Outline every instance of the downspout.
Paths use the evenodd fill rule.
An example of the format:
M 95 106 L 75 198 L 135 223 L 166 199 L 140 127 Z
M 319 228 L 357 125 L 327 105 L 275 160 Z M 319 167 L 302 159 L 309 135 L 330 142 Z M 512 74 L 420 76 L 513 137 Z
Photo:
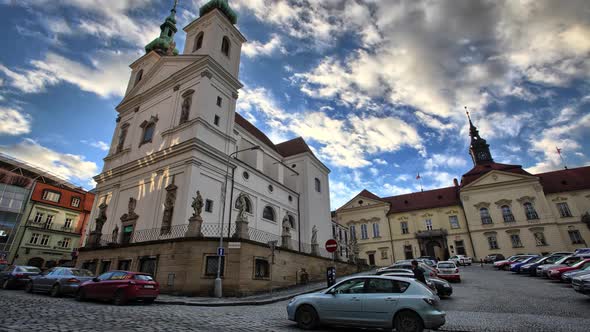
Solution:
M 300 203 L 300 195 L 298 195 L 297 200 L 298 200 L 297 204 L 298 216 L 298 239 L 299 237 L 298 246 L 299 252 L 302 252 L 301 246 L 302 247 L 301 228 L 301 222 Z
M 234 178 L 235 174 L 235 170 L 237 167 L 236 168 L 232 168 L 232 172 L 230 196 L 230 200 L 228 218 L 228 239 L 231 238 L 231 222 L 233 206 L 233 197 L 235 182 Z
M 390 220 L 389 222 L 388 212 L 386 215 L 386 219 L 388 226 L 390 238 L 392 253 L 391 261 L 393 265 L 395 262 L 394 244 L 392 230 Z

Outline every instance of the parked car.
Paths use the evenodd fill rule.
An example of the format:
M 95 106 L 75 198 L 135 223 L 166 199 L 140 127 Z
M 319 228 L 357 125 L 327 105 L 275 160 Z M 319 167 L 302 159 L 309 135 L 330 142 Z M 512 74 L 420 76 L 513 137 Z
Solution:
M 8 261 L 4 260 L 0 260 L 0 272 L 1 272 L 9 266 Z
M 76 293 L 76 300 L 83 301 L 92 299 L 113 301 L 114 305 L 123 305 L 131 301 L 139 300 L 145 303 L 149 304 L 153 303 L 159 294 L 159 284 L 155 281 L 151 275 L 143 273 L 124 271 L 112 271 L 103 274 L 89 281 L 82 283 Z
M 548 278 L 548 271 L 553 268 L 569 266 L 573 265 L 583 259 L 585 258 L 581 256 L 572 255 L 568 256 L 565 256 L 553 264 L 549 264 L 541 265 L 537 267 L 537 276 L 541 277 Z
M 94 274 L 88 270 L 62 267 L 58 267 L 50 270 L 37 276 L 31 277 L 25 286 L 25 291 L 29 293 L 38 292 L 47 292 L 53 297 L 58 297 L 62 295 L 71 295 L 76 294 L 78 288 L 81 284 L 94 278 Z
M 437 264 L 437 274 L 439 278 L 444 279 L 449 281 L 453 281 L 460 282 L 461 280 L 460 273 L 458 268 L 454 262 L 450 261 L 442 261 Z
M 542 257 L 540 256 L 532 256 L 530 257 L 529 257 L 520 261 L 517 260 L 510 265 L 510 271 L 518 273 L 521 273 L 520 270 L 521 267 L 526 264 L 530 262 L 532 262 Z
M 447 260 L 452 261 L 457 265 L 461 265 L 464 266 L 468 265 L 472 265 L 472 258 L 464 255 L 454 255 L 456 256 L 452 256 Z
M 531 262 L 522 266 L 521 267 L 521 272 L 523 273 L 527 273 L 532 276 L 536 276 L 537 274 L 537 267 L 541 265 L 548 264 L 553 264 L 555 263 L 565 256 L 566 256 L 570 254 L 555 253 L 548 256 L 546 256 L 539 259 L 533 262 Z
M 12 265 L 5 269 L 4 271 L 0 272 L 0 285 L 2 289 L 8 289 L 19 288 L 24 286 L 31 276 L 39 275 L 41 271 L 38 267 L 26 266 Z
M 576 255 L 581 255 L 590 254 L 590 248 L 578 248 L 580 249 L 576 249 L 573 254 Z
M 388 273 L 412 273 L 413 275 L 413 271 L 411 269 L 407 269 L 395 268 L 387 267 L 389 268 L 384 268 L 377 271 L 376 274 L 377 275 L 382 275 Z
M 418 261 L 425 264 L 433 268 L 437 267 L 436 266 L 436 262 L 435 260 L 420 258 L 416 260 Z
M 426 329 L 436 329 L 445 324 L 445 313 L 438 308 L 440 299 L 431 290 L 420 282 L 410 278 L 375 276 L 361 276 L 347 279 L 326 290 L 315 293 L 298 296 L 292 299 L 287 306 L 288 319 L 296 322 L 301 329 L 314 329 L 321 324 L 342 326 L 369 327 L 373 328 L 378 327 L 389 329 L 395 328 L 397 332 L 416 331 L 422 331 Z
M 536 256 L 534 255 L 516 255 L 518 256 L 513 256 L 507 260 L 505 261 L 501 261 L 494 263 L 494 267 L 495 267 L 502 270 L 510 270 L 511 265 L 515 263 L 517 263 L 529 258 L 529 257 Z
M 418 260 L 422 260 L 420 259 L 435 261 L 433 262 L 438 262 L 438 259 L 436 257 L 430 256 L 421 256 L 416 259 Z
M 427 278 L 428 277 L 437 277 L 437 274 L 435 269 L 423 263 L 419 262 L 418 264 L 418 268 L 420 268 Z M 389 267 L 386 271 L 390 271 L 392 269 L 403 269 L 412 270 L 412 266 L 411 262 L 407 262 L 402 263 L 397 263 Z
M 590 275 L 586 275 L 584 276 L 580 276 L 573 278 L 572 282 L 572 286 L 575 291 L 590 296 Z
M 586 275 L 590 275 L 590 267 L 586 267 L 586 268 L 578 270 L 575 270 L 563 273 L 561 277 L 562 282 L 569 284 L 571 284 L 572 280 L 576 277 L 580 277 Z
M 549 269 L 548 273 L 547 273 L 550 279 L 557 280 L 561 280 L 561 275 L 566 272 L 583 269 L 587 267 L 590 267 L 590 259 L 583 259 L 570 266 L 557 267 Z
M 484 263 L 493 263 L 501 260 L 505 260 L 505 257 L 501 254 L 490 254 L 484 258 Z
M 438 278 L 426 278 L 426 283 L 428 287 L 440 297 L 449 297 L 453 294 L 453 289 L 451 285 L 445 280 Z M 382 275 L 384 276 L 403 277 L 415 279 L 413 272 L 409 273 L 389 273 Z

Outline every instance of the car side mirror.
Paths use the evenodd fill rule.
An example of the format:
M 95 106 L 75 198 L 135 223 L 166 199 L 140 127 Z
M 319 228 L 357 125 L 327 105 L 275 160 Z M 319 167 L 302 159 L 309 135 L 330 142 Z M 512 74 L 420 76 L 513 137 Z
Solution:
M 100 281 L 98 277 L 96 277 L 91 280 L 94 282 L 99 282 Z

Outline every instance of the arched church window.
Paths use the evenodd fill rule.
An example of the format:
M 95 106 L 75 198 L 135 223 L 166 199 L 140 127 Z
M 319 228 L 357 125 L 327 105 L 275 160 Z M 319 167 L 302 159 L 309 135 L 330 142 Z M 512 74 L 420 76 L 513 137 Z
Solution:
M 140 126 L 143 130 L 140 145 L 147 143 L 151 143 L 153 139 L 155 131 L 156 125 L 157 120 L 158 122 L 158 117 L 156 116 L 150 116 L 152 117 L 148 120 L 144 121 Z
M 482 222 L 482 224 L 491 224 L 492 222 L 492 220 L 488 209 L 484 207 L 480 208 L 480 215 Z
M 228 37 L 226 36 L 224 36 L 222 40 L 222 45 L 221 50 L 223 54 L 229 57 L 230 51 L 230 41 Z
M 263 211 L 263 218 L 267 220 L 274 221 L 275 221 L 275 212 L 273 208 L 269 206 L 266 206 Z
M 142 69 L 138 71 L 136 75 L 135 80 L 134 86 L 138 84 L 141 80 L 143 75 L 143 69 Z
M 244 197 L 246 204 L 246 208 L 245 210 L 246 212 L 251 214 L 252 212 L 252 205 L 251 201 L 248 197 Z M 236 199 L 234 206 L 237 209 L 239 209 L 238 204 L 239 206 L 239 199 Z
M 193 48 L 193 52 L 198 50 L 202 48 L 203 38 L 204 38 L 204 34 L 205 33 L 201 32 L 195 37 L 195 43 Z
M 295 229 L 296 227 L 296 222 L 294 217 L 290 214 L 286 215 L 288 216 L 288 220 L 291 228 Z

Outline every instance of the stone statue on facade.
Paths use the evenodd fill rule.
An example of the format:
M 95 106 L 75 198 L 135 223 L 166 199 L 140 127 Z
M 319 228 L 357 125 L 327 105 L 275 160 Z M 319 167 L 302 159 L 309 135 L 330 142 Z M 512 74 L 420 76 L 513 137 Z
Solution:
M 124 214 L 120 218 L 122 222 L 126 222 L 133 221 L 139 218 L 139 215 L 136 214 L 135 211 L 137 205 L 137 201 L 134 197 L 130 197 L 128 203 L 128 212 Z
M 203 199 L 200 193 L 200 191 L 197 191 L 196 195 L 193 199 L 191 206 L 193 209 L 193 213 L 192 217 L 201 217 L 202 209 L 204 205 Z
M 119 229 L 118 224 L 113 231 L 112 234 L 112 240 L 111 238 L 112 243 L 118 243 L 118 239 Z
M 236 207 L 238 210 L 238 214 L 236 218 L 236 228 L 235 232 L 232 237 L 236 238 L 249 239 L 248 224 L 248 218 L 246 214 L 248 207 L 248 195 L 243 192 L 237 197 Z
M 189 219 L 189 226 L 187 232 L 185 233 L 185 237 L 203 237 L 202 230 L 202 226 L 203 220 L 201 216 L 202 210 L 204 205 L 203 203 L 203 199 L 199 190 L 198 192 L 197 190 L 196 195 L 193 199 L 191 206 L 193 210 L 193 214 Z
M 173 216 L 176 197 L 176 192 L 178 188 L 173 182 L 165 188 L 166 192 L 166 196 L 164 204 L 164 209 L 162 222 L 161 229 L 161 235 L 170 233 L 172 224 L 172 218 Z
M 186 96 L 183 101 L 181 111 L 180 124 L 187 122 L 189 118 L 190 109 L 191 105 L 191 96 Z
M 318 242 L 317 237 L 318 230 L 316 225 L 315 224 L 312 228 L 311 245 L 311 254 L 316 256 L 319 255 L 319 246 Z
M 282 221 L 282 236 L 281 234 L 282 242 L 282 247 L 284 248 L 291 249 L 291 225 L 288 214 L 285 214 L 285 215 Z
M 102 231 L 103 227 L 107 220 L 106 211 L 108 207 L 108 205 L 104 202 L 99 205 L 99 212 L 97 218 L 94 220 L 96 221 L 95 230 L 96 233 L 102 233 Z

